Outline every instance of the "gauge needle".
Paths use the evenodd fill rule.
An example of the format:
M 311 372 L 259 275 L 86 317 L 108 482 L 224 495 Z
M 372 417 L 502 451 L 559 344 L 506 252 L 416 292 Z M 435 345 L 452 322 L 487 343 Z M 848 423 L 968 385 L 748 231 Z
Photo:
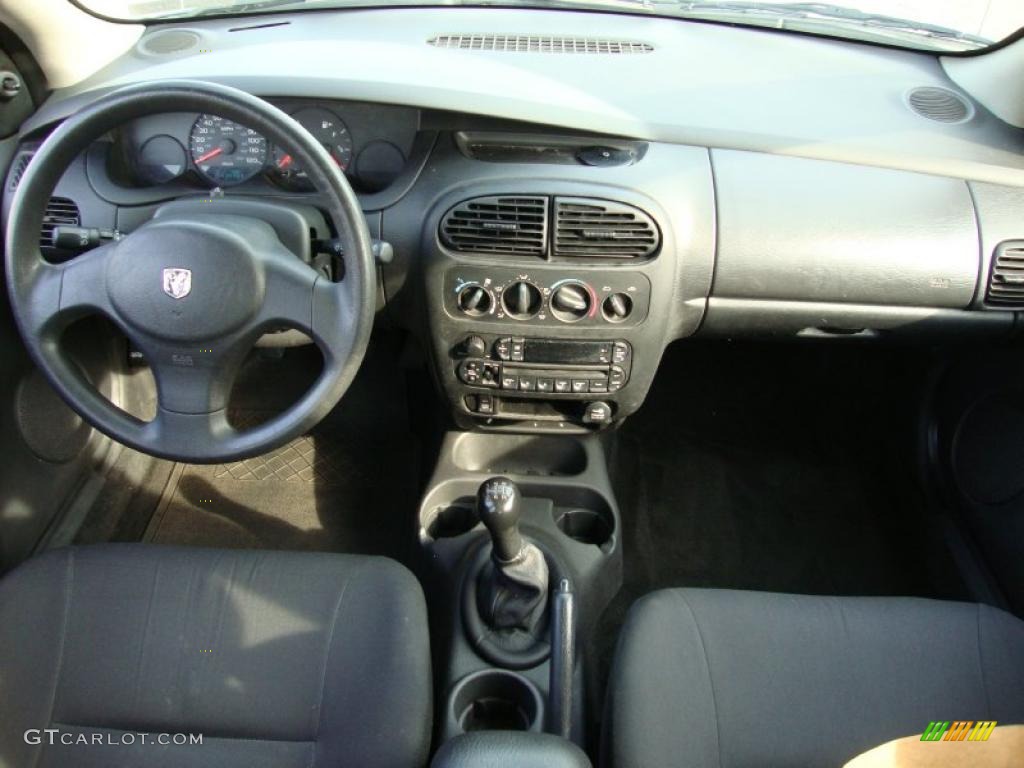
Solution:
M 278 161 L 277 166 L 279 169 L 283 170 L 288 167 L 292 163 L 292 159 L 291 155 L 286 154 Z
M 217 147 L 205 153 L 196 159 L 195 162 L 197 165 L 213 158 L 223 153 L 223 147 Z

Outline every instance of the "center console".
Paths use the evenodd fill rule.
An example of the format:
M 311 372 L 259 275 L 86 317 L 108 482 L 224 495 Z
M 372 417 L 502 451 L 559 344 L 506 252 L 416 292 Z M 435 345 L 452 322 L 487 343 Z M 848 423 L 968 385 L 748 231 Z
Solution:
M 491 194 L 454 193 L 435 208 L 434 218 L 427 222 L 426 306 L 437 373 L 460 427 L 499 431 L 560 433 L 594 431 L 610 426 L 639 407 L 647 391 L 666 342 L 676 268 L 672 227 L 656 202 L 624 189 L 551 183 L 540 185 L 543 192 L 490 188 Z

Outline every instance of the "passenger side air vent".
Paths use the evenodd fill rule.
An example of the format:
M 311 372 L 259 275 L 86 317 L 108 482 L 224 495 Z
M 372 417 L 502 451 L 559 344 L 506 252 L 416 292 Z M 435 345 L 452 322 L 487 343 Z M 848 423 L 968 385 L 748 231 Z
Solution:
M 642 41 L 558 36 L 487 34 L 455 34 L 434 36 L 427 41 L 429 45 L 441 48 L 464 50 L 523 53 L 580 54 L 639 54 L 653 52 L 653 46 Z
M 554 245 L 553 257 L 632 259 L 646 257 L 655 253 L 660 245 L 660 235 L 656 224 L 649 215 L 637 208 L 626 204 L 595 199 L 559 197 L 555 199 Z
M 443 217 L 440 227 L 440 235 L 444 243 L 453 250 L 468 253 L 523 255 L 543 257 L 547 235 L 547 198 L 540 196 L 494 196 L 470 199 L 451 208 Z
M 986 299 L 986 304 L 1003 307 L 1018 307 L 1024 309 L 1024 241 L 1009 241 L 999 244 L 995 250 Z
M 947 88 L 935 87 L 918 87 L 909 91 L 906 97 L 908 106 L 916 113 L 925 118 L 935 121 L 952 124 L 964 122 L 971 118 L 974 112 L 971 105 L 963 96 Z
M 81 222 L 79 208 L 72 199 L 61 197 L 53 197 L 49 201 L 44 214 L 40 237 L 40 246 L 44 253 L 51 253 L 55 251 L 51 246 L 53 229 L 57 226 L 80 226 Z

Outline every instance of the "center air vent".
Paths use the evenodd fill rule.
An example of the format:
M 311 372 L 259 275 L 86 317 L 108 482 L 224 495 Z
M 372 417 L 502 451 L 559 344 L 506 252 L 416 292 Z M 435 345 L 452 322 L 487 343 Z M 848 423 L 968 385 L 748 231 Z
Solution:
M 999 245 L 995 251 L 992 268 L 986 299 L 987 304 L 996 306 L 1024 308 L 1024 241 L 1007 241 Z
M 931 120 L 952 124 L 964 122 L 973 117 L 973 109 L 970 104 L 963 96 L 947 88 L 935 87 L 919 87 L 911 90 L 906 97 L 908 106 L 917 114 Z
M 531 53 L 576 54 L 634 54 L 649 53 L 653 51 L 653 46 L 642 41 L 558 36 L 507 34 L 455 34 L 453 35 L 441 35 L 428 39 L 428 44 L 436 47 L 462 50 Z
M 538 256 L 544 255 L 547 232 L 547 198 L 540 196 L 495 196 L 476 198 L 459 203 L 445 214 L 440 225 L 440 235 L 446 245 L 458 252 Z
M 657 226 L 649 215 L 639 209 L 627 204 L 586 198 L 557 197 L 555 201 L 554 243 L 553 256 L 558 257 L 593 258 L 642 258 L 655 254 L 660 244 L 660 237 Z
M 44 214 L 40 237 L 40 247 L 47 253 L 52 253 L 52 234 L 55 226 L 80 226 L 81 220 L 78 206 L 73 200 L 62 197 L 53 197 L 49 201 Z

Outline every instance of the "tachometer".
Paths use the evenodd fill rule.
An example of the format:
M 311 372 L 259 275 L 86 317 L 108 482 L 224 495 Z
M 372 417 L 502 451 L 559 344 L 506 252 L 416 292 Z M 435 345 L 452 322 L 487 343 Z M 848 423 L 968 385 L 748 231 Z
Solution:
M 346 126 L 332 111 L 318 107 L 312 107 L 299 110 L 291 116 L 310 132 L 325 148 L 342 171 L 347 171 L 351 163 L 353 151 L 353 140 Z M 291 155 L 281 148 L 275 148 L 273 158 L 273 169 L 278 178 L 287 185 L 302 189 L 313 189 L 305 171 Z
M 191 158 L 201 175 L 218 186 L 228 186 L 241 183 L 251 178 L 262 170 L 267 161 L 268 145 L 265 137 L 253 130 L 228 119 L 204 113 L 196 121 L 192 128 L 189 143 Z

